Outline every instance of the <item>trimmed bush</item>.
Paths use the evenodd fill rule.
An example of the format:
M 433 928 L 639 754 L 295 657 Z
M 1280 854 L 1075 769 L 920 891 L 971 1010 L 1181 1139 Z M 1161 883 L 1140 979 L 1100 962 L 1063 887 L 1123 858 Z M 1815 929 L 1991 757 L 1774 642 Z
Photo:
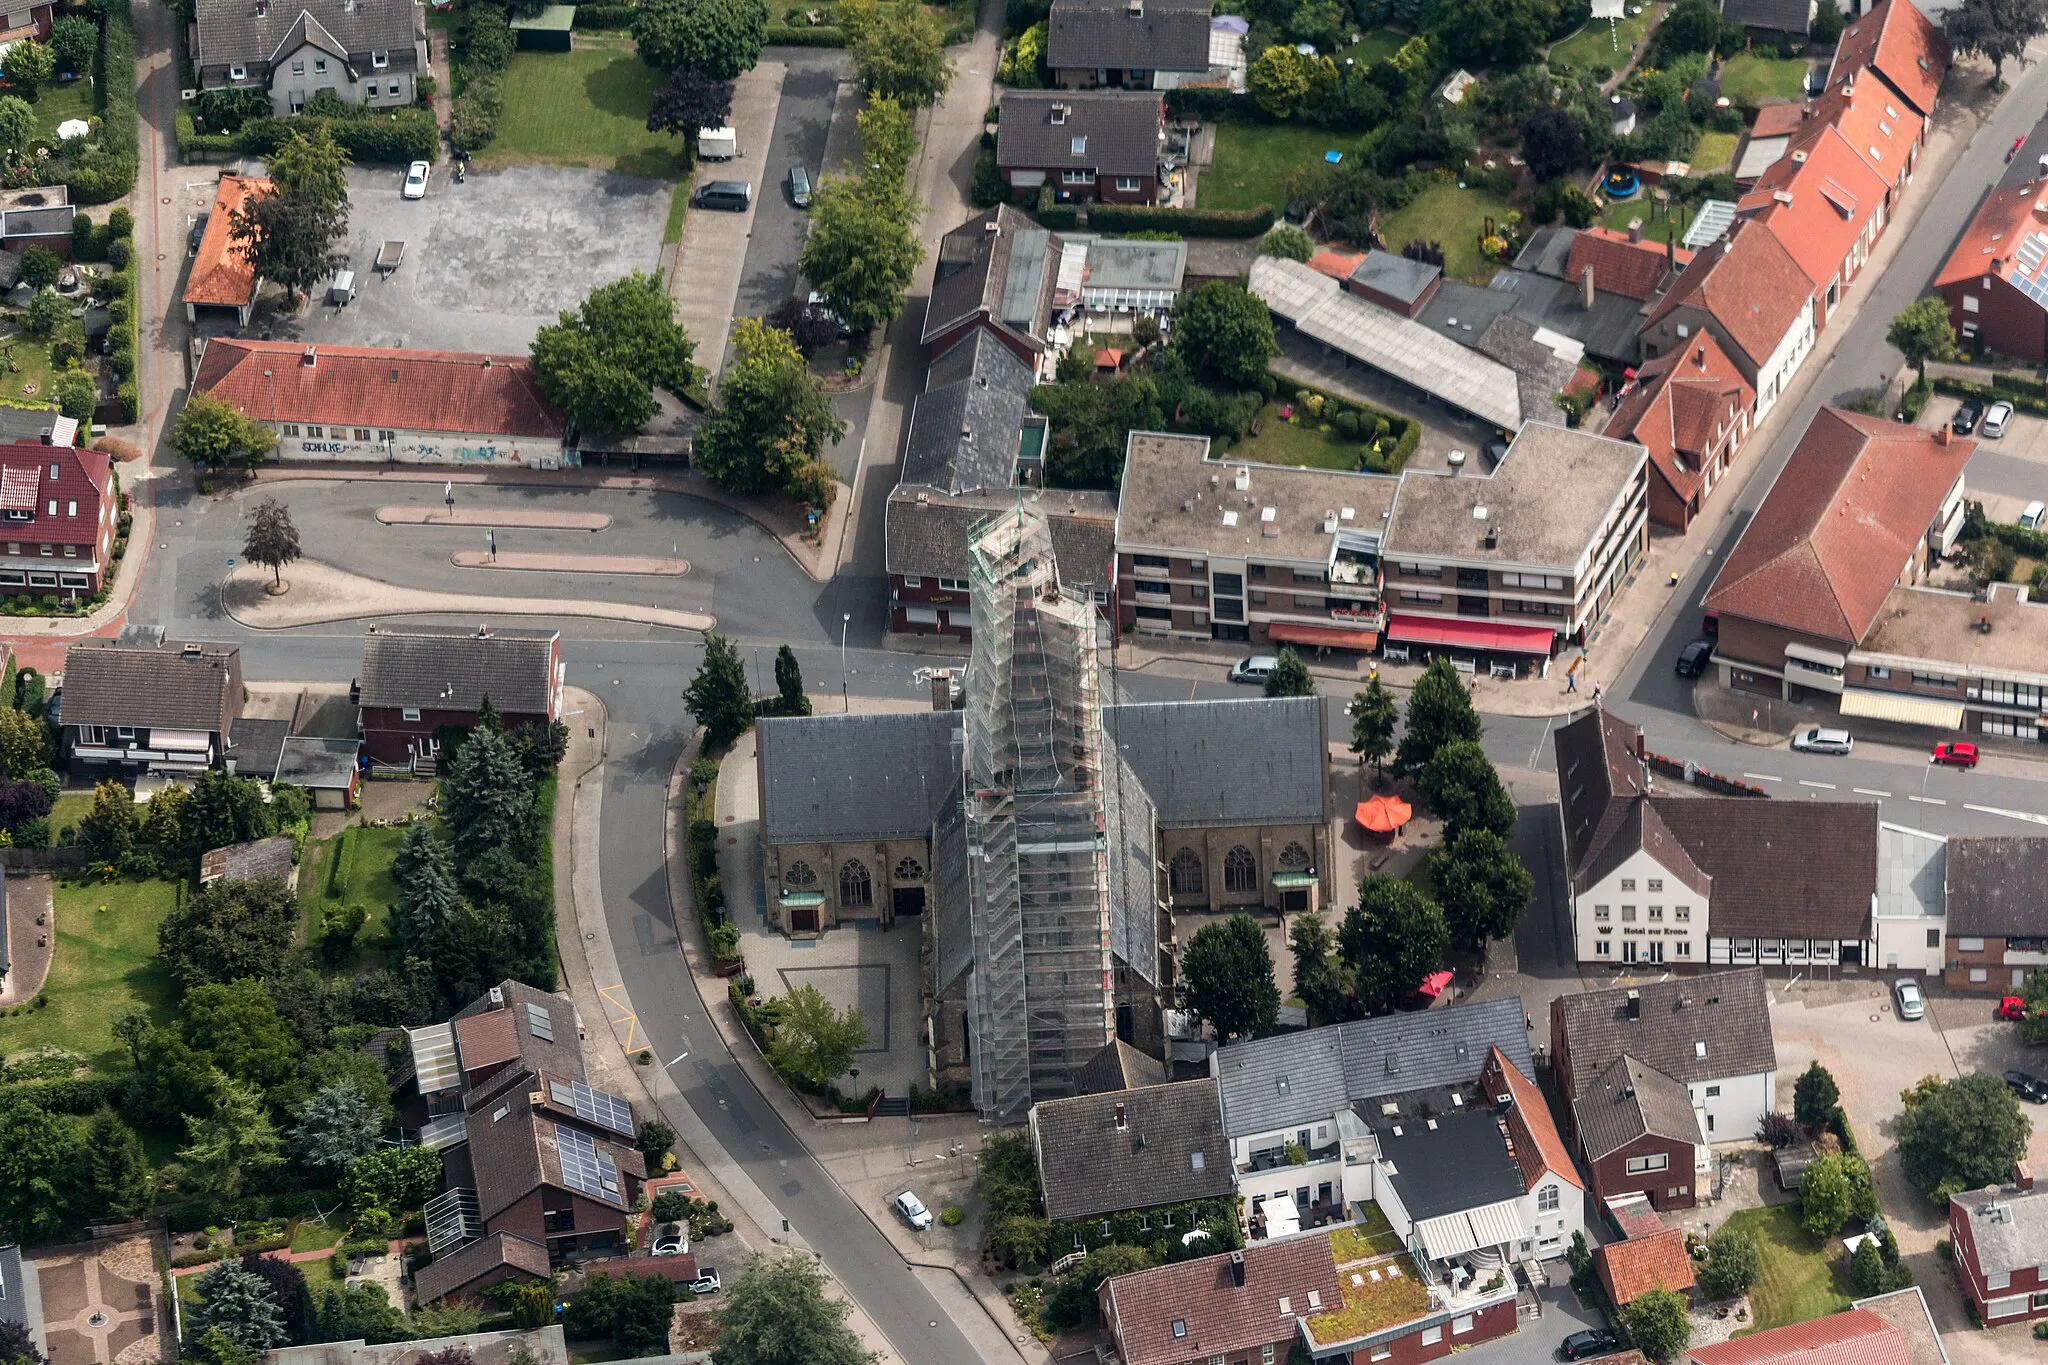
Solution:
M 1179 233 L 1185 237 L 1246 238 L 1263 236 L 1273 225 L 1277 217 L 1271 205 L 1248 211 L 1183 209 L 1101 204 L 1089 209 L 1089 225 L 1092 230 L 1115 232 L 1163 231 Z
M 601 30 L 622 30 L 630 28 L 634 11 L 634 6 L 622 4 L 582 4 L 575 7 L 573 23 L 575 28 Z
M 834 26 L 798 27 L 770 24 L 766 29 L 765 44 L 772 45 L 842 48 L 846 45 L 843 29 Z
M 1191 117 L 1207 121 L 1254 121 L 1263 117 L 1254 97 L 1249 94 L 1235 94 L 1224 88 L 1210 87 L 1183 87 L 1166 92 L 1165 103 L 1168 114 L 1176 118 Z
M 266 156 L 275 151 L 292 132 L 312 136 L 319 127 L 325 127 L 357 164 L 407 164 L 415 160 L 436 160 L 439 143 L 438 131 L 432 111 L 414 108 L 363 118 L 320 118 L 316 116 L 270 117 L 249 120 L 232 142 L 236 150 L 249 155 Z

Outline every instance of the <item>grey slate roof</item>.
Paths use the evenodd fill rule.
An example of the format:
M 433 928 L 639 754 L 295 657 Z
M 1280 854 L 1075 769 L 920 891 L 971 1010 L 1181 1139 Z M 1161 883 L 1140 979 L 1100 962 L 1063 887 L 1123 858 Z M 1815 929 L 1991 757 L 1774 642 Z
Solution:
M 865 839 L 926 837 L 949 808 L 960 800 L 962 712 L 927 712 L 768 718 L 757 725 L 761 780 L 763 840 L 770 844 Z
M 1095 490 L 1028 490 L 1021 494 L 998 492 L 954 496 L 903 486 L 891 492 L 886 509 L 886 573 L 967 579 L 971 571 L 968 543 L 970 530 L 988 517 L 1015 509 L 1018 503 L 1046 517 L 1062 582 L 1070 586 L 1105 585 L 1114 548 L 1116 503 L 1114 494 Z
M 1417 1221 L 1520 1197 L 1526 1189 L 1521 1169 L 1510 1150 L 1500 1122 L 1492 1108 L 1471 1107 L 1442 1110 L 1427 1122 L 1413 1115 L 1370 1122 L 1383 1157 L 1394 1164 L 1392 1182 L 1409 1217 Z
M 1319 822 L 1326 817 L 1326 743 L 1323 707 L 1317 698 L 1258 698 L 1104 706 L 1104 727 L 1153 798 L 1160 828 L 1174 828 Z
M 23 1260 L 19 1244 L 0 1245 L 0 1321 L 19 1323 L 28 1326 L 32 1336 L 40 1345 L 41 1321 L 39 1305 L 31 1302 L 32 1292 L 25 1277 L 34 1273 L 33 1267 Z
M 1497 317 L 1480 336 L 1475 349 L 1514 370 L 1523 414 L 1531 418 L 1557 410 L 1556 397 L 1573 378 L 1578 365 L 1563 358 L 1536 337 L 1537 325 L 1515 313 Z
M 197 0 L 195 24 L 198 41 L 192 56 L 213 85 L 221 83 L 230 64 L 257 69 L 288 56 L 297 39 L 307 38 L 301 16 L 314 18 L 318 32 L 310 38 L 325 49 L 363 58 L 373 51 L 389 53 L 390 70 L 411 70 L 415 63 L 414 40 L 424 27 L 423 8 L 412 0 L 273 0 L 260 6 L 252 0 Z
M 2002 1189 L 1994 1196 L 1976 1188 L 1951 1197 L 1967 1214 L 1979 1269 L 1987 1274 L 2009 1273 L 2048 1263 L 2048 1190 L 2023 1191 L 2016 1189 Z
M 1686 1086 L 1632 1057 L 1617 1057 L 1572 1105 L 1574 1124 L 1588 1161 L 1598 1161 L 1645 1135 L 1697 1145 L 1701 1136 Z
M 1445 280 L 1417 314 L 1415 321 L 1464 346 L 1476 349 L 1479 338 L 1496 318 L 1511 313 L 1519 300 L 1514 295 L 1457 280 Z
M 360 745 L 358 740 L 301 736 L 294 736 L 284 740 L 276 767 L 276 780 L 319 789 L 345 789 L 354 778 Z
M 943 814 L 934 831 L 932 876 L 936 909 L 932 911 L 934 995 L 943 996 L 972 964 L 974 952 L 971 913 L 971 891 L 964 805 L 953 805 Z
M 1396 252 L 1371 249 L 1349 276 L 1350 284 L 1411 305 L 1443 274 L 1440 266 L 1409 259 Z
M 367 707 L 413 707 L 449 711 L 477 711 L 486 695 L 501 715 L 546 714 L 553 692 L 551 650 L 559 632 L 492 629 L 484 633 L 454 628 L 410 627 L 372 627 L 366 636 L 360 677 L 360 705 Z
M 1948 842 L 1946 903 L 1948 935 L 1996 937 L 2048 935 L 2048 898 L 2041 889 L 2048 884 L 2048 837 L 1952 837 Z
M 1232 1166 L 1214 1081 L 1203 1079 L 1041 1102 L 1033 1107 L 1031 1122 L 1047 1216 L 1056 1222 L 1229 1195 L 1233 1187 Z
M 1091 1095 L 1162 1084 L 1167 1080 L 1164 1063 L 1143 1053 L 1119 1039 L 1107 1044 L 1075 1072 L 1074 1081 L 1078 1094 Z
M 900 472 L 900 484 L 925 486 L 951 493 L 1010 487 L 1015 481 L 1021 427 L 1028 413 L 1033 370 L 985 329 L 978 329 L 972 336 L 949 350 L 929 367 L 926 390 L 914 401 Z
M 996 151 L 997 163 L 1002 169 L 1091 170 L 1101 177 L 1157 175 L 1163 98 L 1155 92 L 1087 91 L 1038 91 L 1009 89 L 1003 93 Z M 1207 22 L 1204 16 L 1201 27 L 1206 50 Z
M 62 412 L 54 407 L 43 409 L 0 407 L 0 441 L 36 443 L 62 419 Z
M 1545 327 L 1581 342 L 1591 356 L 1624 364 L 1636 364 L 1641 356 L 1638 332 L 1642 319 L 1642 306 L 1637 300 L 1596 288 L 1593 309 L 1585 309 L 1581 288 L 1557 278 L 1513 269 L 1497 273 L 1488 288 L 1512 295 L 1514 314 L 1535 325 Z
M 1057 0 L 1050 13 L 1046 57 L 1049 68 L 1113 68 L 1208 72 L 1211 0 L 1145 0 L 1137 14 L 1130 13 L 1129 0 Z
M 234 771 L 239 775 L 273 779 L 277 772 L 279 758 L 291 728 L 290 720 L 263 718 L 239 717 L 233 721 L 229 734 L 229 758 L 235 765 Z
M 239 646 L 207 644 L 188 654 L 180 648 L 135 649 L 83 641 L 69 649 L 65 661 L 62 714 L 65 726 L 104 725 L 193 730 L 226 735 L 242 706 Z
M 1234 1138 L 1290 1127 L 1303 1120 L 1328 1117 L 1355 1101 L 1474 1082 L 1484 1068 L 1489 1048 L 1496 1047 L 1526 1076 L 1534 1073 L 1523 1006 L 1519 998 L 1510 997 L 1360 1020 L 1230 1045 L 1212 1054 L 1209 1067 L 1219 1084 L 1226 1134 Z
M 942 237 L 921 340 L 926 344 L 982 313 L 1023 344 L 1041 351 L 1059 266 L 1060 240 L 1006 203 L 975 217 Z
M 1737 24 L 1749 28 L 1804 35 L 1809 32 L 1812 0 L 1722 0 L 1722 15 L 1724 23 Z
M 1774 1071 L 1777 1067 L 1762 969 L 1750 967 L 1558 997 L 1563 1017 L 1564 1043 L 1580 1093 L 1621 1054 L 1632 1055 L 1675 1081 L 1687 1084 Z M 1628 1018 L 1629 993 L 1639 996 L 1640 1018 Z

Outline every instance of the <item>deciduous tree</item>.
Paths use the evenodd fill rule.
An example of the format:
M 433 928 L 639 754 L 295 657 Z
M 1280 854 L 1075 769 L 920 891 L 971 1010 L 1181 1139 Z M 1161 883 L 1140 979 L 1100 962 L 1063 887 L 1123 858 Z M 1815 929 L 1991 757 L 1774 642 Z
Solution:
M 160 922 L 158 934 L 159 955 L 177 978 L 189 988 L 269 975 L 278 971 L 290 949 L 299 921 L 299 907 L 295 897 L 277 877 L 257 881 L 219 880 L 192 893 Z
M 868 1027 L 856 1008 L 838 1012 L 815 986 L 804 985 L 781 997 L 774 1038 L 768 1052 L 769 1063 L 779 1072 L 813 1088 L 822 1088 L 833 1083 L 851 1067 L 857 1049 L 868 1040 Z
M 1512 829 L 1516 818 L 1515 804 L 1500 782 L 1493 764 L 1476 740 L 1455 740 L 1438 747 L 1417 777 L 1417 786 L 1435 812 L 1445 821 L 1446 837 L 1454 840 L 1465 831 L 1486 830 L 1504 838 Z
M 1999 1076 L 1991 1072 L 1973 1072 L 1948 1080 L 1910 1100 L 1896 1127 L 1896 1143 L 1905 1175 L 1920 1190 L 1941 1205 L 1956 1191 L 2010 1182 L 2016 1162 L 2025 1155 L 2032 1126 Z
M 1440 656 L 1432 661 L 1411 690 L 1403 733 L 1395 756 L 1394 769 L 1403 775 L 1419 773 L 1441 746 L 1456 740 L 1479 741 L 1482 731 L 1481 721 L 1473 707 L 1468 689 L 1448 659 Z
M 1951 321 L 1946 301 L 1937 295 L 1927 295 L 1908 305 L 1894 317 L 1888 328 L 1886 340 L 1915 366 L 1920 380 L 1925 381 L 1927 364 L 1931 361 L 1951 361 L 1957 356 L 1957 337 Z
M 75 1211 L 86 1173 L 86 1153 L 73 1128 L 21 1096 L 0 1089 L 0 1236 L 11 1242 L 50 1241 Z
M 752 724 L 754 712 L 752 692 L 746 678 L 744 666 L 731 640 L 713 631 L 705 635 L 705 653 L 699 668 L 682 696 L 692 717 L 706 729 L 705 748 L 713 750 L 722 749 Z
M 8 706 L 0 706 L 0 773 L 11 779 L 21 780 L 48 766 L 50 755 L 49 730 L 44 724 L 24 711 Z
M 206 393 L 194 393 L 188 398 L 171 430 L 171 445 L 179 456 L 195 463 L 203 462 L 210 466 L 260 464 L 277 444 L 275 430 L 250 418 L 225 401 Z
M 2048 30 L 2048 5 L 2041 0 L 1963 0 L 1942 13 L 1941 24 L 1953 52 L 1958 55 L 1976 54 L 1992 62 L 1994 69 L 1993 84 L 2002 86 L 2003 61 L 2024 55 L 2028 43 Z
M 1725 1223 L 1714 1232 L 1709 1244 L 1709 1258 L 1697 1275 L 1703 1295 L 1710 1299 L 1732 1299 L 1748 1292 L 1760 1275 L 1760 1253 L 1755 1238 L 1738 1227 Z
M 1546 106 L 1531 110 L 1521 119 L 1519 129 L 1522 145 L 1522 154 L 1534 176 L 1540 181 L 1547 181 L 1568 173 L 1588 161 L 1588 151 L 1583 124 L 1572 110 Z
M 924 251 L 911 228 L 915 218 L 905 191 L 882 171 L 859 178 L 826 176 L 812 198 L 810 231 L 800 255 L 800 269 L 836 315 L 857 335 L 864 335 L 897 315 Z
M 911 108 L 931 107 L 946 93 L 954 74 L 954 65 L 945 52 L 944 37 L 938 23 L 921 4 L 896 4 L 883 11 L 874 0 L 841 0 L 839 15 L 861 86 L 870 96 L 887 96 Z
M 1441 908 L 1405 879 L 1373 874 L 1361 882 L 1358 903 L 1347 912 L 1338 935 L 1340 954 L 1353 975 L 1359 999 L 1372 1004 L 1386 1004 L 1416 989 L 1428 973 L 1440 967 L 1449 947 L 1449 932 Z
M 1435 32 L 1451 59 L 1475 70 L 1484 68 L 1509 69 L 1521 67 L 1535 58 L 1538 48 L 1550 37 L 1557 24 L 1557 0 L 1445 0 L 1437 9 Z
M 540 328 L 529 351 L 535 375 L 545 394 L 582 430 L 628 432 L 639 430 L 658 410 L 652 391 L 658 387 L 679 395 L 689 390 L 694 378 L 694 345 L 676 320 L 673 301 L 658 278 L 639 272 L 591 291 L 577 311 L 560 313 L 557 324 Z
M 1337 938 L 1316 914 L 1302 914 L 1295 917 L 1289 930 L 1289 945 L 1294 967 L 1294 988 L 1305 1004 L 1312 1027 L 1341 1021 L 1348 1015 L 1353 985 L 1348 970 L 1337 956 Z
M 1454 940 L 1478 950 L 1488 941 L 1511 938 L 1521 914 L 1533 896 L 1533 880 L 1529 872 L 1509 850 L 1503 837 L 1488 828 L 1467 828 L 1458 832 L 1429 856 L 1430 876 Z
M 54 71 L 83 77 L 89 74 L 99 38 L 97 26 L 90 20 L 74 15 L 68 15 L 54 20 L 49 44 L 54 61 Z
M 1275 1029 L 1280 996 L 1264 931 L 1252 915 L 1238 914 L 1195 931 L 1183 955 L 1184 1001 L 1193 1012 L 1213 1025 L 1222 1039 L 1255 1037 Z
M 1398 721 L 1398 708 L 1392 693 L 1383 686 L 1376 673 L 1369 679 L 1366 689 L 1355 694 L 1347 709 L 1352 719 L 1351 751 L 1359 756 L 1361 763 L 1372 762 L 1377 773 L 1393 750 L 1393 737 Z
M 291 1025 L 278 1010 L 274 1000 L 258 980 L 243 978 L 223 983 L 209 983 L 193 987 L 186 994 L 180 1010 L 180 1023 L 187 1043 L 226 1076 L 269 1090 L 294 1079 L 303 1061 L 303 1046 Z
M 1267 232 L 1260 245 L 1261 254 L 1306 263 L 1314 253 L 1314 240 L 1305 230 L 1288 223 L 1279 223 Z
M 35 110 L 26 102 L 15 95 L 0 96 L 0 150 L 17 157 L 25 154 L 35 138 L 38 126 Z
M 1265 303 L 1231 281 L 1213 281 L 1194 291 L 1179 295 L 1173 309 L 1175 328 L 1169 349 L 1184 358 L 1192 369 L 1211 374 L 1243 388 L 1256 383 L 1278 350 L 1271 318 Z
M 787 335 L 752 319 L 739 319 L 734 328 L 735 360 L 720 380 L 718 404 L 699 427 L 695 456 L 707 477 L 726 491 L 756 494 L 779 490 L 824 509 L 832 500 L 832 473 L 820 458 L 825 450 L 843 437 L 847 428 Z
M 138 829 L 134 797 L 127 787 L 117 781 L 103 781 L 95 785 L 93 804 L 89 812 L 79 820 L 76 830 L 76 841 L 96 862 L 118 864 L 132 848 Z
M 42 338 L 51 337 L 68 319 L 69 305 L 58 295 L 45 288 L 32 297 L 23 312 L 22 327 L 29 335 Z
M 230 231 L 239 255 L 255 267 L 257 274 L 285 287 L 290 298 L 309 293 L 316 285 L 347 265 L 348 257 L 342 246 L 347 235 L 349 212 L 346 170 L 351 158 L 322 124 L 309 137 L 292 131 L 266 161 L 272 191 L 249 198 L 235 213 Z
M 1823 1241 L 1837 1232 L 1852 1213 L 1852 1194 L 1849 1180 L 1843 1165 L 1844 1157 L 1839 1153 L 1826 1153 L 1815 1158 L 1803 1172 L 1799 1185 L 1802 1224 L 1815 1241 Z
M 288 509 L 273 496 L 266 495 L 252 512 L 244 546 L 244 554 L 249 561 L 273 569 L 273 586 L 281 586 L 281 568 L 301 557 L 300 538 Z
M 380 1208 L 395 1214 L 419 1209 L 434 1193 L 441 1177 L 442 1163 L 439 1151 L 423 1146 L 379 1148 L 362 1156 L 349 1167 L 345 1188 L 352 1209 Z
M 1679 0 L 1656 30 L 1656 39 L 1661 55 L 1666 61 L 1685 54 L 1713 52 L 1720 41 L 1723 23 L 1721 11 L 1711 0 Z
M 10 44 L 0 62 L 0 71 L 31 105 L 38 101 L 41 87 L 51 79 L 55 69 L 55 57 L 49 45 L 30 39 L 21 39 Z
M 733 88 L 731 80 L 719 80 L 693 68 L 682 67 L 675 70 L 654 97 L 646 125 L 649 131 L 680 135 L 687 145 L 693 146 L 693 139 L 700 129 L 725 127 L 731 111 Z
M 869 1365 L 876 1359 L 845 1324 L 852 1307 L 846 1300 L 826 1297 L 823 1272 L 806 1257 L 754 1255 L 740 1276 L 726 1286 L 726 1301 L 719 1338 L 712 1355 L 713 1365 Z
M 1677 1359 L 1689 1343 L 1692 1331 L 1685 1297 L 1676 1291 L 1660 1287 L 1641 1293 L 1618 1311 L 1617 1316 L 1628 1340 L 1653 1361 L 1664 1362 Z
M 1290 647 L 1282 646 L 1275 667 L 1264 683 L 1264 695 L 1269 698 L 1310 697 L 1317 695 L 1316 683 L 1297 652 Z
M 701 71 L 715 80 L 730 81 L 757 64 L 770 15 L 765 0 L 650 0 L 635 7 L 632 31 L 640 57 L 648 65 L 664 72 L 686 67 Z

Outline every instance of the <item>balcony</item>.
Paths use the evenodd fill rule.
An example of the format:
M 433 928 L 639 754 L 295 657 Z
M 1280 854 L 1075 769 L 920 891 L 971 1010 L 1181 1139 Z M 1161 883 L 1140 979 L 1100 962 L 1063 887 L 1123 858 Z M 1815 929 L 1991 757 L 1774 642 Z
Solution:
M 1236 1163 L 1238 1175 L 1246 1175 L 1292 1167 L 1301 1169 L 1339 1158 L 1343 1152 L 1340 1143 L 1333 1142 L 1320 1147 L 1305 1150 L 1307 1159 L 1301 1163 L 1289 1162 L 1287 1146 L 1265 1149 L 1252 1153 L 1249 1160 Z

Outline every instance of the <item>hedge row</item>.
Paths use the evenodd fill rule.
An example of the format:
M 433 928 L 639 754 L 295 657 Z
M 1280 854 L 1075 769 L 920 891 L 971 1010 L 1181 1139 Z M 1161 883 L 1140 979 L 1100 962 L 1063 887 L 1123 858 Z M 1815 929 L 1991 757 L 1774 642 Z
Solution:
M 516 40 L 502 11 L 482 6 L 469 12 L 461 37 L 460 54 L 456 64 L 461 87 L 452 104 L 449 140 L 453 149 L 464 154 L 480 150 L 494 139 L 503 104 L 502 76 L 516 49 Z
M 573 22 L 575 28 L 602 30 L 622 30 L 630 28 L 634 12 L 633 5 L 601 3 L 597 4 L 580 4 L 575 7 Z
M 1252 121 L 1260 117 L 1261 111 L 1252 95 L 1235 93 L 1221 87 L 1182 87 L 1165 92 L 1165 105 L 1167 112 L 1176 118 L 1191 117 L 1206 121 Z
M 309 115 L 285 117 L 270 116 L 249 120 L 231 140 L 234 150 L 253 156 L 269 156 L 294 132 L 311 137 L 323 126 L 357 164 L 406 164 L 416 160 L 435 160 L 439 149 L 439 130 L 430 109 L 404 108 L 390 114 L 351 118 L 325 118 Z
M 103 0 L 98 60 L 99 84 L 103 104 L 99 114 L 101 125 L 98 149 L 82 153 L 61 168 L 54 178 L 66 185 L 71 201 L 83 205 L 107 203 L 124 197 L 135 188 L 138 164 L 138 125 L 136 82 L 137 57 L 136 42 L 128 0 Z
M 836 26 L 799 27 L 771 24 L 766 28 L 765 45 L 800 46 L 838 48 L 846 46 L 843 30 Z
M 5 1094 L 30 1102 L 48 1113 L 90 1115 L 102 1107 L 118 1104 L 126 1086 L 125 1079 L 90 1076 L 81 1078 L 62 1078 L 16 1083 L 6 1087 Z
M 2048 416 L 2048 397 L 2044 397 L 2039 386 L 2030 384 L 2025 388 L 2010 386 L 2012 382 L 1983 384 L 1938 375 L 1932 381 L 1935 391 L 1953 396 L 1978 398 L 1981 402 L 2006 401 L 2016 409 L 2036 415 Z M 2008 379 L 2005 375 L 1997 379 Z
M 126 285 L 109 305 L 111 332 L 108 358 L 109 368 L 117 382 L 117 398 L 124 423 L 132 423 L 139 419 L 140 407 L 139 387 L 136 373 L 139 366 L 139 329 L 136 315 L 139 283 L 139 261 L 132 249 L 132 217 L 129 217 L 130 251 L 128 262 L 120 274 Z M 115 209 L 114 216 L 122 215 L 123 210 Z
M 1164 231 L 1191 237 L 1248 238 L 1261 236 L 1273 226 L 1276 216 L 1271 205 L 1247 211 L 1185 209 L 1097 203 L 1089 208 L 1090 230 L 1113 232 Z

